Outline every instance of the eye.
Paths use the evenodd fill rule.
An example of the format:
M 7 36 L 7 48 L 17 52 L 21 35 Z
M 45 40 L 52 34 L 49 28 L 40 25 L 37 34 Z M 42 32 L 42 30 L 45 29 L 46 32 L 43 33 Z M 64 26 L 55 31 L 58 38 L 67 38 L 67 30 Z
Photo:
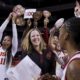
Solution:
M 36 35 L 39 36 L 41 35 Z
M 31 37 L 35 37 L 33 34 Z
M 5 41 L 6 41 L 6 39 L 2 40 Z
M 10 41 L 9 39 L 8 41 Z

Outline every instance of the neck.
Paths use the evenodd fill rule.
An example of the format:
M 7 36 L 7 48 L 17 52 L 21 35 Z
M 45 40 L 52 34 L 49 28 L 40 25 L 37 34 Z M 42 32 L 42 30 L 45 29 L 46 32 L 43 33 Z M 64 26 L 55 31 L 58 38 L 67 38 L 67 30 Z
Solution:
M 33 46 L 35 50 L 39 51 L 39 49 L 40 51 L 39 46 Z
M 71 42 L 66 44 L 66 49 L 70 58 L 70 57 L 75 54 L 76 51 L 78 51 L 78 48 L 76 48 L 76 45 L 73 44 L 73 43 L 71 44 Z M 70 44 L 71 44 L 71 45 Z
M 41 54 L 42 53 L 39 46 L 34 46 L 34 49 Z

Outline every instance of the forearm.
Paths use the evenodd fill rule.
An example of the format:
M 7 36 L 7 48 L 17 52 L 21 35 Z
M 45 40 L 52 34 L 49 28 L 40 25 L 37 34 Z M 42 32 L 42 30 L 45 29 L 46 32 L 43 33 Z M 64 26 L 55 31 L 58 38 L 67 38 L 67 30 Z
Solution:
M 12 30 L 13 34 L 12 43 L 12 55 L 14 56 L 16 54 L 18 47 L 18 37 L 17 32 L 16 25 L 14 21 L 12 21 Z
M 0 41 L 1 41 L 3 34 L 3 33 L 7 26 L 10 20 L 9 17 L 3 22 L 3 23 L 0 27 Z
M 9 16 L 3 23 L 0 27 L 0 31 L 4 31 L 8 24 L 10 20 Z

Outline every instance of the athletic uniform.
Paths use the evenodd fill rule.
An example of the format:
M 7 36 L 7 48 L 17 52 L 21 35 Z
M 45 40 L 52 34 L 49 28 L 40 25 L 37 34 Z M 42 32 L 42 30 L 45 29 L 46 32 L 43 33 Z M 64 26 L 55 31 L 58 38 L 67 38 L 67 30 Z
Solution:
M 6 70 L 6 50 L 4 50 L 1 46 L 0 49 L 0 80 L 4 80 L 5 76 L 6 78 L 6 72 L 5 74 Z
M 80 59 L 80 51 L 77 51 L 75 55 L 70 59 L 65 68 L 63 72 L 63 75 L 61 80 L 67 80 L 66 76 L 66 72 L 69 65 L 72 61 L 76 59 L 76 60 L 79 59 Z

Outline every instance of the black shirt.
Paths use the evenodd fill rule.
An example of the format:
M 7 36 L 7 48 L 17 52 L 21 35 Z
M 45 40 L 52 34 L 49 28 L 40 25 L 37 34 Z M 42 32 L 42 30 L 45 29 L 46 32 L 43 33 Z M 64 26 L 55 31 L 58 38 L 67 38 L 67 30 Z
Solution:
M 42 52 L 42 54 L 41 54 L 34 49 L 32 49 L 32 51 L 28 53 L 28 56 L 38 65 L 41 69 L 42 70 L 41 75 L 47 73 L 54 74 L 55 72 L 55 67 L 53 66 L 54 64 L 52 63 L 56 62 L 54 60 L 54 56 L 52 56 L 52 55 L 49 51 L 48 49 L 48 51 L 44 50 Z M 50 54 L 50 55 L 49 56 L 49 54 Z

